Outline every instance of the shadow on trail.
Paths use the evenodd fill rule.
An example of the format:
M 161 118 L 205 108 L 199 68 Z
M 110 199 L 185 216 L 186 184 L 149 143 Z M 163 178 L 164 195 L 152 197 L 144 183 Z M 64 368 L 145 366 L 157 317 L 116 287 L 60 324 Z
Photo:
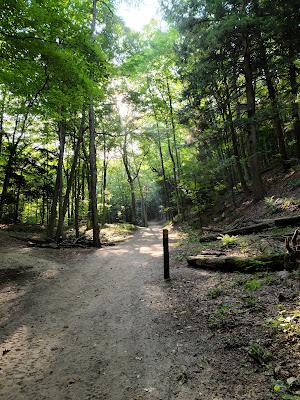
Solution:
M 249 344 L 251 330 L 256 329 L 258 337 L 265 332 L 262 326 L 251 326 L 251 321 L 234 318 L 213 327 L 210 322 L 216 306 L 207 297 L 208 290 L 223 279 L 220 273 L 171 268 L 172 281 L 164 282 L 162 278 L 162 228 L 152 226 L 147 229 L 139 229 L 133 238 L 114 247 L 101 249 L 85 254 L 74 263 L 70 262 L 53 280 L 37 280 L 18 300 L 20 305 L 1 331 L 1 335 L 5 340 L 4 346 L 11 351 L 2 358 L 0 394 L 7 400 L 80 399 L 131 400 L 135 399 L 146 400 L 246 399 L 267 400 L 262 388 L 266 387 L 268 378 L 259 372 L 245 357 L 245 349 Z M 175 239 L 171 237 L 169 243 L 176 243 Z M 235 333 L 238 327 L 240 332 L 237 338 Z

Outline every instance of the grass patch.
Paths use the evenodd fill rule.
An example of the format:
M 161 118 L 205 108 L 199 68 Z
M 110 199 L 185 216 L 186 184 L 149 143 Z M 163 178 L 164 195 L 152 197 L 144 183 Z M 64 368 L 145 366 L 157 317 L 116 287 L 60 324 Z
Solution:
M 132 232 L 136 230 L 138 228 L 134 225 L 129 223 L 117 223 L 113 224 L 108 224 L 104 225 L 103 230 L 108 229 L 112 230 L 116 232 Z
M 245 280 L 243 284 L 245 291 L 252 292 L 250 291 L 254 291 L 260 288 L 261 288 L 262 284 L 261 281 L 255 278 L 251 279 Z
M 234 314 L 233 307 L 231 304 L 219 304 L 214 313 L 212 313 L 208 321 L 208 325 L 213 329 L 218 329 L 223 327 L 231 323 L 232 319 L 232 315 Z
M 256 343 L 251 343 L 248 349 L 248 355 L 255 361 L 259 364 L 262 365 L 264 365 L 270 361 L 271 361 L 272 357 L 272 353 L 262 346 Z

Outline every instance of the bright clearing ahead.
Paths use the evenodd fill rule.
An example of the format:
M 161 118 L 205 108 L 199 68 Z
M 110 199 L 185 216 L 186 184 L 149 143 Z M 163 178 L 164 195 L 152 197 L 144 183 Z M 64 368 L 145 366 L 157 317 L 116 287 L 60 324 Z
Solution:
M 118 13 L 124 20 L 127 26 L 133 30 L 138 31 L 142 31 L 145 26 L 153 19 L 160 21 L 161 17 L 159 11 L 159 7 L 158 0 L 145 0 L 140 4 L 136 6 L 123 4 L 120 5 Z

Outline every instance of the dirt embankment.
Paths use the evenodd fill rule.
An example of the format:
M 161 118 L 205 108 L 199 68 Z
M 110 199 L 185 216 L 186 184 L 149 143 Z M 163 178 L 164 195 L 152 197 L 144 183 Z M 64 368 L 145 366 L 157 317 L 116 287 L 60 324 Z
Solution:
M 262 219 L 287 216 L 295 214 L 300 214 L 300 168 L 291 170 L 287 172 L 283 172 L 281 168 L 277 168 L 267 172 L 263 176 L 265 188 L 265 198 L 256 203 L 250 195 L 246 195 L 240 192 L 235 192 L 234 200 L 229 192 L 222 194 L 217 204 L 203 214 L 200 221 L 204 226 L 211 225 L 224 229 L 227 225 L 232 228 L 258 220 Z

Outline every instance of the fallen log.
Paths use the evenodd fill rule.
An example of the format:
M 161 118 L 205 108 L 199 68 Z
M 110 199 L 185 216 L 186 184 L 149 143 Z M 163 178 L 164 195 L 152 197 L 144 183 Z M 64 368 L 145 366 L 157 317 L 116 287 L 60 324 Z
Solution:
M 262 239 L 269 239 L 276 240 L 280 241 L 285 242 L 287 238 L 289 238 L 293 236 L 294 232 L 290 233 L 288 233 L 280 235 L 276 235 L 270 234 L 268 236 L 267 232 L 266 234 L 259 234 L 258 237 Z
M 91 239 L 86 238 L 85 235 L 78 238 L 68 238 L 63 241 L 58 243 L 53 240 L 49 238 L 42 239 L 38 239 L 27 237 L 23 237 L 12 235 L 8 235 L 11 237 L 16 239 L 27 243 L 28 247 L 34 247 L 50 249 L 73 248 L 81 248 L 85 249 L 88 248 L 93 247 L 93 243 Z M 115 246 L 115 243 L 103 242 L 102 246 L 110 247 Z
M 225 234 L 234 235 L 243 235 L 255 233 L 260 232 L 271 227 L 272 225 L 269 223 L 258 223 L 260 224 L 256 224 L 247 226 L 226 231 Z
M 53 242 L 47 242 L 41 243 L 30 241 L 28 241 L 28 246 L 31 247 L 47 248 L 52 249 L 58 249 L 60 248 L 59 245 Z
M 191 256 L 187 258 L 188 264 L 194 268 L 198 268 L 212 270 L 218 270 L 224 272 L 232 272 L 237 271 L 241 272 L 248 273 L 263 271 L 273 271 L 284 270 L 286 263 L 286 258 L 289 256 L 285 254 L 274 254 L 276 255 L 253 257 L 222 256 L 209 256 L 203 255 Z
M 261 224 L 257 224 L 243 227 L 229 230 L 223 232 L 222 234 L 227 234 L 232 236 L 235 235 L 243 235 L 257 233 L 270 228 L 272 227 L 271 223 L 259 223 Z M 203 236 L 199 238 L 200 243 L 205 242 L 216 241 L 220 237 L 220 233 L 219 235 L 211 235 Z
M 8 236 L 18 240 L 25 242 L 29 242 L 33 244 L 31 245 L 41 245 L 51 243 L 55 243 L 55 241 L 54 240 L 43 238 L 45 239 L 40 238 L 40 239 L 29 237 L 23 237 L 14 235 L 10 235 Z
M 275 226 L 281 227 L 290 226 L 294 226 L 300 224 L 300 215 L 296 215 L 298 216 L 283 217 L 274 219 L 274 222 Z
M 284 217 L 279 218 L 260 221 L 259 223 L 238 228 L 227 230 L 223 232 L 223 234 L 234 235 L 245 235 L 250 234 L 257 233 L 270 228 L 277 227 L 294 226 L 300 224 L 300 215 L 296 215 L 298 216 Z M 220 235 L 206 235 L 199 238 L 200 243 L 214 241 L 218 240 Z
M 218 256 L 216 257 L 222 256 L 227 254 L 223 251 L 212 249 L 208 249 L 206 250 L 201 251 L 201 255 Z

